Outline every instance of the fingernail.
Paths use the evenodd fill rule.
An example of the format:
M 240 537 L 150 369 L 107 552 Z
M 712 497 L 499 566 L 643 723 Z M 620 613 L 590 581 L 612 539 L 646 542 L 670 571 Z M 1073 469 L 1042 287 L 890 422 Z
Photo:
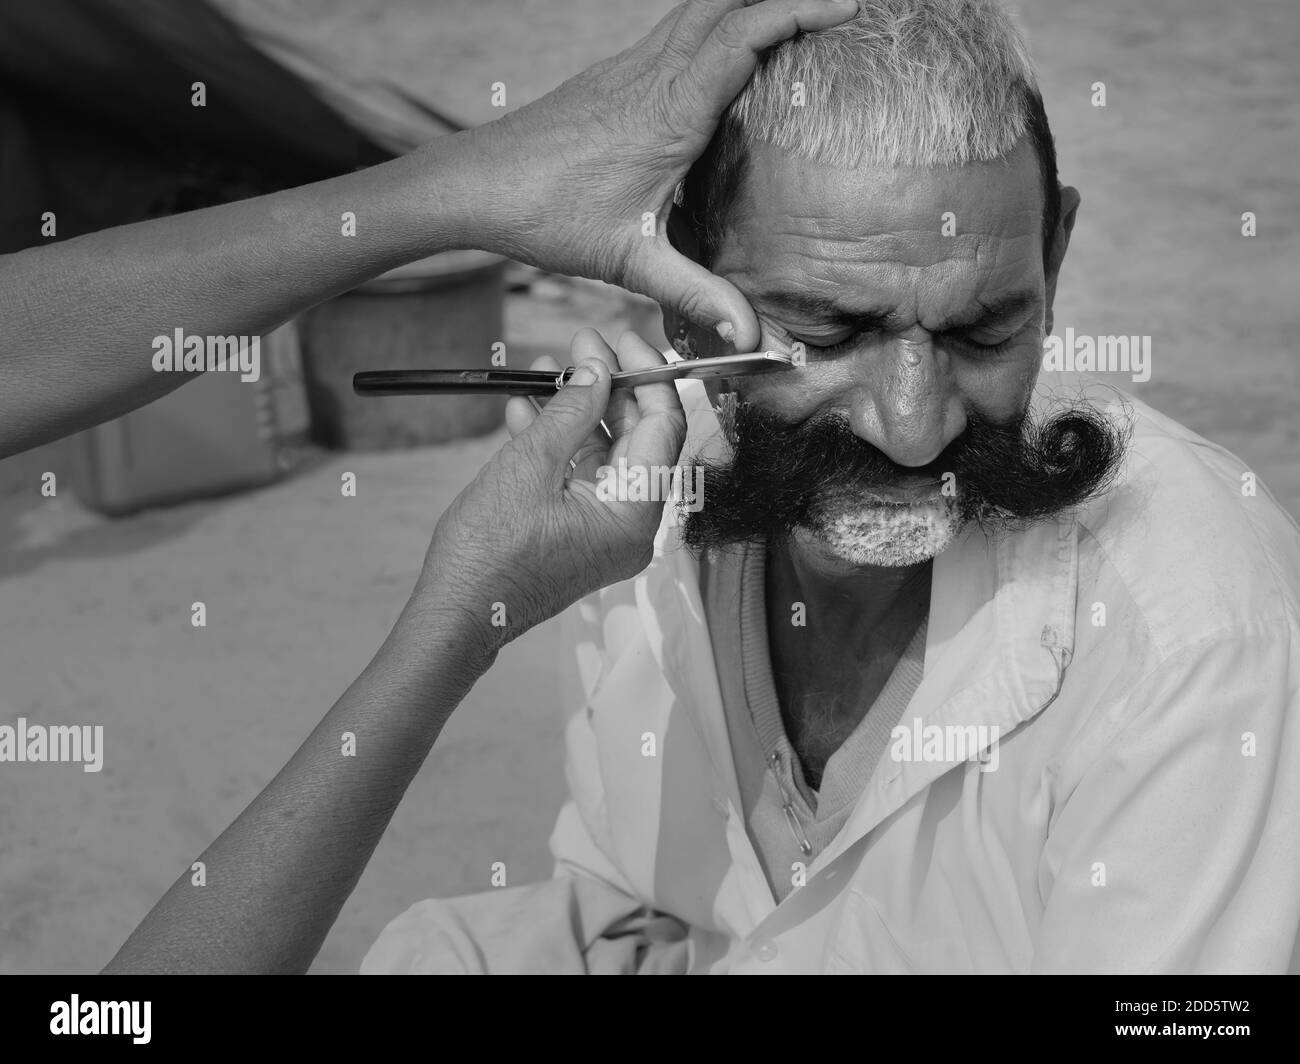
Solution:
M 716 331 L 724 341 L 733 342 L 735 337 L 735 330 L 733 324 L 724 320 L 715 326 Z
M 588 360 L 580 365 L 568 382 L 568 386 L 588 386 L 596 382 L 598 375 L 597 371 L 594 369 L 590 360 Z

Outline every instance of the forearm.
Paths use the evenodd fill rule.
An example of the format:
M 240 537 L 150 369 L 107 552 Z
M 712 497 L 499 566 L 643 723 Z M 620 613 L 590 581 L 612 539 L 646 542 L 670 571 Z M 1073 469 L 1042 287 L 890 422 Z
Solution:
M 0 457 L 90 426 L 156 399 L 193 374 L 154 371 L 152 338 L 160 335 L 259 336 L 301 311 L 394 266 L 444 250 L 491 243 L 487 222 L 492 200 L 485 192 L 480 137 L 464 133 L 441 138 L 418 152 L 366 170 L 279 193 L 105 231 L 0 258 Z M 355 214 L 355 235 L 345 235 L 344 212 Z
M 450 714 L 495 656 L 469 624 L 434 605 L 422 608 L 414 598 L 381 650 L 265 790 L 202 855 L 204 885 L 194 885 L 195 873 L 187 868 L 122 947 L 105 971 L 189 973 L 305 972 L 367 864 L 394 811 Z
M 674 249 L 666 233 L 676 187 L 705 148 L 722 112 L 749 77 L 761 53 L 791 35 L 837 25 L 857 10 L 850 0 L 770 0 L 753 4 L 696 0 L 672 11 L 637 45 L 571 78 L 546 96 L 473 130 L 438 138 L 422 150 L 382 166 L 299 189 L 117 229 L 0 258 L 0 457 L 93 425 L 157 398 L 184 381 L 185 373 L 153 371 L 154 337 L 238 337 L 260 335 L 293 315 L 386 269 L 443 250 L 469 246 L 497 252 L 541 268 L 600 279 L 646 294 L 701 326 L 715 327 L 741 351 L 760 342 L 757 318 L 737 288 Z M 355 213 L 355 235 L 345 234 L 343 213 Z

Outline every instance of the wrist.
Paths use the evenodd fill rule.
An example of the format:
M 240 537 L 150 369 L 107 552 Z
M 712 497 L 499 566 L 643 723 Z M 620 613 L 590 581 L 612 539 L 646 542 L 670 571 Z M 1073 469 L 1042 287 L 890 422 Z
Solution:
M 438 246 L 428 252 L 471 248 L 512 257 L 513 245 L 509 236 L 515 231 L 509 215 L 510 201 L 509 190 L 514 180 L 509 159 L 500 158 L 501 152 L 492 150 L 491 145 L 496 138 L 483 132 L 487 126 L 440 136 L 408 156 L 417 166 L 421 209 L 415 216 L 423 219 L 424 231 L 437 237 Z
M 417 647 L 423 656 L 444 658 L 452 669 L 476 679 L 490 668 L 509 637 L 505 628 L 494 626 L 489 596 L 473 596 L 464 586 L 450 587 L 422 574 L 404 607 L 394 630 L 408 643 Z
M 405 189 L 400 198 L 405 222 L 422 243 L 421 256 L 461 249 L 496 250 L 488 244 L 495 240 L 496 210 L 490 210 L 483 195 L 483 177 L 479 170 L 484 165 L 483 152 L 472 129 L 440 136 L 395 161 L 410 170 L 402 179 Z

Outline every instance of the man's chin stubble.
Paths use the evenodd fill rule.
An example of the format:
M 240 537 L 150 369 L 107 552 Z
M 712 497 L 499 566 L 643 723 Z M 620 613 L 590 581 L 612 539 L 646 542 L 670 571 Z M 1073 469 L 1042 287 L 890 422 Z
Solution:
M 944 550 L 954 541 L 963 524 L 959 509 L 951 499 L 943 498 L 920 504 L 883 504 L 846 506 L 837 510 L 820 510 L 808 531 L 826 552 L 852 565 L 896 568 L 915 565 L 928 561 Z

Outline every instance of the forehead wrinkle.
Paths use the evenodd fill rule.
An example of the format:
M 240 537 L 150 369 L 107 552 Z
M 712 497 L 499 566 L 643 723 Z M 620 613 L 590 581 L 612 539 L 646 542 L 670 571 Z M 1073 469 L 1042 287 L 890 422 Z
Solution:
M 917 244 L 906 236 L 890 233 L 861 238 L 815 238 L 791 233 L 792 238 L 769 240 L 766 232 L 757 239 L 736 239 L 722 249 L 711 266 L 715 273 L 733 280 L 748 279 L 757 293 L 789 290 L 824 285 L 862 288 L 862 282 L 854 277 L 856 271 L 887 271 L 891 280 L 904 281 L 904 275 L 929 272 L 931 278 L 948 278 L 982 287 L 997 283 L 994 278 L 1017 270 L 1016 263 L 1037 263 L 1037 256 L 1019 245 L 1034 243 L 1034 236 L 992 237 L 980 233 L 946 237 L 925 233 L 936 242 L 932 248 L 945 254 L 918 254 Z M 969 276 L 969 266 L 978 277 Z
M 1033 238 L 1003 237 L 971 232 L 945 236 L 935 230 L 899 230 L 862 234 L 846 233 L 846 219 L 830 217 L 823 226 L 819 220 L 805 216 L 798 220 L 815 223 L 801 229 L 788 227 L 789 218 L 781 228 L 768 226 L 758 229 L 758 222 L 738 225 L 729 231 L 716 257 L 715 268 L 729 258 L 750 255 L 773 258 L 767 247 L 774 244 L 780 247 L 779 255 L 791 255 L 811 259 L 826 258 L 826 252 L 839 251 L 843 256 L 842 261 L 867 265 L 899 265 L 914 268 L 923 268 L 947 262 L 973 262 L 1019 240 Z
M 1022 275 L 1017 264 L 1037 260 L 1021 253 L 1019 244 L 1036 240 L 1034 236 L 1003 237 L 972 233 L 947 237 L 925 231 L 920 235 L 936 239 L 948 254 L 929 262 L 900 262 L 888 253 L 913 249 L 916 245 L 900 233 L 875 234 L 865 239 L 835 239 L 819 242 L 799 234 L 795 241 L 808 247 L 782 247 L 778 252 L 765 254 L 766 248 L 735 241 L 715 263 L 715 272 L 736 284 L 758 311 L 766 309 L 790 324 L 793 320 L 782 313 L 798 315 L 804 323 L 847 324 L 854 319 L 897 317 L 898 310 L 942 286 L 948 293 L 949 310 L 937 312 L 936 318 L 954 319 L 969 309 L 1033 286 L 1033 279 Z M 841 258 L 825 255 L 826 245 L 841 245 L 858 253 Z M 865 247 L 872 253 L 868 258 L 860 254 Z
M 743 292 L 755 309 L 788 321 L 797 318 L 808 323 L 845 325 L 872 322 L 882 325 L 903 323 L 916 314 L 918 303 L 929 302 L 936 290 L 944 291 L 943 302 L 952 304 L 949 317 L 977 304 L 978 299 L 999 299 L 1004 287 L 990 285 L 987 272 L 959 268 L 962 264 L 947 260 L 930 267 L 901 267 L 894 263 L 869 265 L 879 267 L 870 278 L 822 276 L 786 269 L 756 275 L 747 271 L 722 273 Z

